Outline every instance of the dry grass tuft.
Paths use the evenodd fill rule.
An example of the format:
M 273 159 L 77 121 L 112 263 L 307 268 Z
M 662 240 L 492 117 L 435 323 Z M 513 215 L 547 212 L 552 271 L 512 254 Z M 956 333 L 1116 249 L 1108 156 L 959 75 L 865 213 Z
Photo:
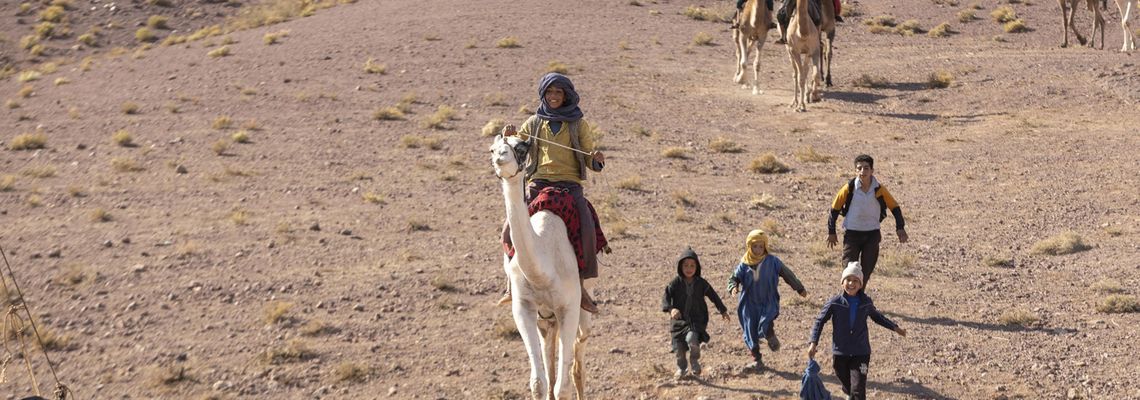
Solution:
M 34 94 L 35 90 L 32 85 L 24 85 L 17 93 L 17 95 L 22 98 L 29 98 Z
M 616 187 L 620 189 L 632 191 L 639 191 L 643 190 L 641 177 L 638 175 L 633 175 L 622 180 L 617 183 Z
M 1003 24 L 1016 20 L 1018 17 L 1016 13 L 1011 6 L 1001 6 L 991 12 L 991 16 L 995 22 Z
M 214 119 L 211 125 L 212 128 L 218 130 L 230 129 L 233 125 L 232 119 L 228 116 L 219 116 Z
M 663 157 L 667 158 L 680 159 L 687 159 L 686 149 L 682 147 L 671 147 L 664 149 L 661 153 Z
M 1027 32 L 1030 30 L 1023 20 L 1019 19 L 1015 19 L 1015 20 L 1008 22 L 1003 25 L 1003 30 L 1007 33 L 1020 33 Z
M 445 292 L 458 292 L 459 290 L 446 276 L 442 275 L 435 275 L 429 282 L 430 285 L 437 290 Z
M 550 61 L 547 66 L 545 72 L 549 73 L 552 72 L 566 75 L 569 74 L 569 67 L 564 63 L 557 61 Z
M 983 264 L 989 267 L 1004 268 L 1011 268 L 1015 266 L 1014 260 L 1006 256 L 996 255 L 991 255 L 983 258 Z
M 761 208 L 771 210 L 779 207 L 776 198 L 772 195 L 768 193 L 764 193 L 752 196 L 749 202 L 749 209 L 759 209 Z
M 363 65 L 364 72 L 371 74 L 386 74 L 386 65 L 377 63 L 374 58 L 368 58 Z
M 924 32 L 917 20 L 907 20 L 895 28 L 895 33 L 906 36 L 911 36 L 915 34 Z
M 1097 281 L 1090 286 L 1093 291 L 1097 293 L 1110 294 L 1123 293 L 1124 290 L 1119 280 L 1105 278 Z
M 485 137 L 493 136 L 499 134 L 505 125 L 505 120 L 498 118 L 494 118 L 496 119 L 492 119 L 485 124 L 481 131 L 482 136 Z
M 748 169 L 753 172 L 765 174 L 780 173 L 785 173 L 790 171 L 790 168 L 776 157 L 773 153 L 769 152 L 753 160 Z
M 298 339 L 294 339 L 289 342 L 283 347 L 271 348 L 261 355 L 261 358 L 264 362 L 275 365 L 293 362 L 297 362 L 307 360 L 314 358 L 317 354 L 313 351 L 302 341 Z
M 157 37 L 151 29 L 146 27 L 142 27 L 135 31 L 135 36 L 136 40 L 140 42 L 149 43 L 157 41 Z
M 138 114 L 140 110 L 140 106 L 136 103 L 129 101 L 122 103 L 120 110 L 125 114 L 131 115 Z
M 231 136 L 231 140 L 235 143 L 245 144 L 250 142 L 249 132 L 245 130 L 240 130 Z
M 117 145 L 123 147 L 132 147 L 136 144 L 134 144 L 132 135 L 126 130 L 120 130 L 115 132 L 112 136 L 112 142 Z
M 687 207 L 692 207 L 696 205 L 695 201 L 691 197 L 691 193 L 687 191 L 676 191 L 671 194 L 674 201 L 678 206 Z
M 709 143 L 709 148 L 715 152 L 720 153 L 740 153 L 744 151 L 738 144 L 730 139 L 723 137 L 718 137 Z
M 949 23 L 944 22 L 938 25 L 927 33 L 928 36 L 934 38 L 940 38 L 947 37 L 951 34 L 950 27 Z
M 1130 296 L 1119 294 L 1114 294 L 1106 297 L 1096 304 L 1096 311 L 1103 313 L 1127 313 L 1140 312 L 1140 304 L 1134 296 Z
M 835 268 L 838 264 L 840 258 L 836 251 L 828 247 L 825 241 L 818 241 L 811 244 L 808 249 L 811 262 L 815 265 L 824 268 Z
M 506 37 L 500 39 L 495 42 L 495 46 L 499 48 L 517 48 L 521 47 L 517 38 L 517 37 L 510 36 Z
M 780 226 L 777 221 L 771 218 L 767 218 L 760 224 L 760 229 L 767 233 L 769 237 L 783 237 L 784 235 L 782 230 Z
M 803 162 L 830 162 L 833 157 L 818 153 L 811 145 L 795 150 L 794 155 L 797 160 Z
M 889 86 L 889 83 L 886 78 L 878 76 L 874 76 L 866 74 L 862 74 L 861 76 L 853 81 L 853 85 L 857 87 L 870 88 L 885 88 Z
M 149 379 L 152 386 L 159 387 L 167 387 L 176 386 L 182 383 L 192 382 L 196 380 L 187 373 L 186 367 L 181 365 L 170 365 L 166 366 L 153 366 L 149 373 Z
M 268 32 L 264 34 L 263 39 L 264 44 L 269 45 L 277 44 L 281 38 L 288 37 L 289 33 L 288 29 L 275 32 Z
M 707 33 L 702 31 L 696 34 L 693 39 L 693 44 L 700 46 L 712 46 L 714 37 Z
M 446 129 L 445 122 L 455 119 L 456 110 L 451 107 L 446 105 L 440 105 L 436 112 L 426 118 L 423 122 L 422 126 L 425 128 L 441 130 L 442 129 Z
M 404 112 L 396 107 L 383 107 L 376 110 L 373 114 L 373 118 L 377 120 L 400 120 L 404 119 Z
M 1020 308 L 1015 308 L 1003 312 L 999 317 L 998 322 L 1004 325 L 1019 326 L 1026 328 L 1032 327 L 1038 323 L 1040 319 L 1036 314 L 1028 310 Z
M 335 368 L 333 375 L 336 382 L 348 382 L 361 383 L 367 381 L 369 376 L 371 373 L 371 368 L 364 365 L 351 362 L 343 362 Z
M 220 139 L 211 144 L 211 149 L 215 154 L 220 156 L 225 155 L 228 150 L 230 145 L 228 141 L 224 139 Z
M 1042 255 L 1061 255 L 1070 254 L 1086 250 L 1091 249 L 1091 246 L 1085 244 L 1082 238 L 1079 234 L 1070 231 L 1045 239 L 1034 244 L 1031 250 L 1031 254 Z
M 12 175 L 3 175 L 0 179 L 0 192 L 7 192 L 15 190 L 16 176 Z
M 280 301 L 276 301 L 269 303 L 264 307 L 263 320 L 267 325 L 273 325 L 286 320 L 288 312 L 293 308 L 294 304 L 292 303 Z
M 227 46 L 222 46 L 208 52 L 207 54 L 209 57 L 216 58 L 228 56 L 231 54 L 230 48 Z
M 228 219 L 236 225 L 239 226 L 243 226 L 248 224 L 249 215 L 246 211 L 240 210 L 236 210 L 231 213 Z
M 27 150 L 42 149 L 46 147 L 47 138 L 45 134 L 41 132 L 37 132 L 35 133 L 27 133 L 19 135 L 14 138 L 9 142 L 8 147 L 11 150 Z
M 506 340 L 521 340 L 521 336 L 513 320 L 507 316 L 501 316 L 492 323 L 491 329 L 493 336 Z
M 410 232 L 431 231 L 432 229 L 428 224 L 428 223 L 421 220 L 412 219 L 407 221 L 407 230 Z
M 27 70 L 21 72 L 18 76 L 18 81 L 23 83 L 24 82 L 29 82 L 37 80 L 41 78 L 42 76 L 41 72 L 33 70 Z
M 90 213 L 90 220 L 93 222 L 108 222 L 112 220 L 112 217 L 108 211 L 102 208 L 97 208 Z
M 735 9 L 721 8 L 716 10 L 690 5 L 683 11 L 683 15 L 696 20 L 715 22 L 730 22 Z
M 114 170 L 121 172 L 137 172 L 142 171 L 145 169 L 137 163 L 134 159 L 126 157 L 116 157 L 111 160 L 111 164 Z
M 169 29 L 168 23 L 170 18 L 158 15 L 153 15 L 155 16 L 150 16 L 147 20 L 147 27 L 154 29 Z
M 49 6 L 42 10 L 39 14 L 39 20 L 46 22 L 61 22 L 66 15 L 66 12 L 64 8 L 60 6 Z
M 71 83 L 71 82 L 68 78 L 64 77 L 59 77 L 54 80 L 53 84 L 56 86 L 60 86 Z
M 383 195 L 378 194 L 373 192 L 367 192 L 362 195 L 362 197 L 365 201 L 372 204 L 379 204 L 381 205 L 386 204 L 386 200 Z
M 52 166 L 48 165 L 46 166 L 42 166 L 30 167 L 23 170 L 21 172 L 23 175 L 35 178 L 48 178 L 56 176 L 56 169 Z
M 963 9 L 957 13 L 957 18 L 959 22 L 964 23 L 968 23 L 974 21 L 978 19 L 974 10 L 970 9 Z
M 927 86 L 932 89 L 939 88 L 948 88 L 954 83 L 954 76 L 949 71 L 939 70 L 930 74 L 928 78 Z
M 320 321 L 310 321 L 299 329 L 299 333 L 304 336 L 309 336 L 309 337 L 325 335 L 326 334 L 334 334 L 340 332 L 340 329 Z

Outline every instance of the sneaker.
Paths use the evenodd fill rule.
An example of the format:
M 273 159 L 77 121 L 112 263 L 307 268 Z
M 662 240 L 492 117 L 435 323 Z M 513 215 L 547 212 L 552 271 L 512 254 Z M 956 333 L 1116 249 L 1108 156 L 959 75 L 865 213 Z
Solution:
M 842 16 L 838 14 L 836 15 L 835 16 L 835 20 L 837 23 L 840 22 L 844 22 L 844 20 Z
M 695 377 L 699 377 L 701 374 L 702 369 L 700 365 L 697 361 L 693 361 L 689 364 L 691 364 L 692 375 Z
M 774 332 L 771 336 L 767 337 L 767 343 L 768 347 L 771 351 L 775 352 L 780 350 L 781 346 L 780 342 Z
M 681 369 L 679 369 L 675 371 L 674 376 L 675 379 L 682 379 L 686 375 L 686 371 Z

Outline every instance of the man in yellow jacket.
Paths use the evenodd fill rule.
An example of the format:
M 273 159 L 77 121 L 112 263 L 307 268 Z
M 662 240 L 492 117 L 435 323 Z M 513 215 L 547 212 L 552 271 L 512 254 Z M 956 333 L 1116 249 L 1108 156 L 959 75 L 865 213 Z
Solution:
M 855 260 L 861 263 L 864 276 L 864 289 L 867 284 L 878 260 L 881 239 L 880 224 L 889 209 L 895 220 L 896 230 L 900 243 L 905 243 L 909 240 L 905 228 L 905 223 L 900 207 L 885 187 L 873 177 L 874 161 L 871 156 L 864 154 L 855 158 L 856 177 L 840 188 L 832 203 L 828 223 L 828 247 L 833 248 L 837 243 L 836 223 L 839 215 L 844 215 L 843 266 Z

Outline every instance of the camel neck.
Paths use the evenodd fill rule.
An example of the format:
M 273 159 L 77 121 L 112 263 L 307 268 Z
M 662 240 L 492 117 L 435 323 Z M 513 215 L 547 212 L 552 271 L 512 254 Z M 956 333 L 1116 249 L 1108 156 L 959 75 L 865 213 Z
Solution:
M 536 242 L 533 228 L 530 221 L 530 215 L 523 195 L 523 173 L 513 177 L 502 180 L 503 190 L 506 208 L 507 220 L 510 226 L 510 238 L 516 250 L 515 255 L 521 264 L 526 262 L 533 266 L 534 247 Z

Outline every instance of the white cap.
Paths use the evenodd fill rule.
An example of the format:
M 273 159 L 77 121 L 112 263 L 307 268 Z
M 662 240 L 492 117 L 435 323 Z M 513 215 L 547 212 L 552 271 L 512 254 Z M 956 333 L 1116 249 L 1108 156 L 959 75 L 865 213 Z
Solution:
M 851 262 L 847 264 L 849 265 L 843 270 L 841 277 L 841 282 L 849 276 L 853 276 L 858 278 L 862 282 L 864 277 L 860 262 L 856 261 Z

